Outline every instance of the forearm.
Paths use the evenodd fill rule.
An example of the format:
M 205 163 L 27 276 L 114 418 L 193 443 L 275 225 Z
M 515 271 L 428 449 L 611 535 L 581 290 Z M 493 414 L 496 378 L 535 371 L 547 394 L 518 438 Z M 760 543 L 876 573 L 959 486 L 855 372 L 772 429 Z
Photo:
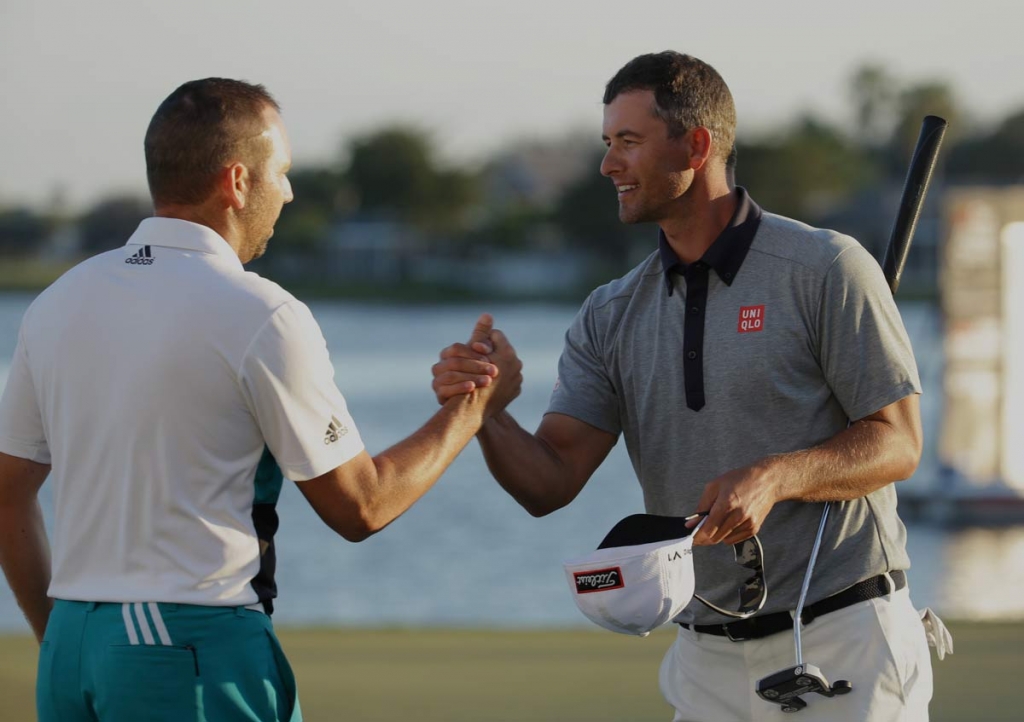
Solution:
M 477 435 L 487 464 L 493 476 L 506 491 L 533 516 L 543 516 L 565 506 L 576 497 L 586 480 L 577 483 L 572 472 L 557 453 L 541 438 L 524 430 L 507 412 L 502 411 L 487 421 Z
M 53 602 L 47 595 L 51 575 L 50 552 L 39 502 L 34 499 L 27 503 L 0 503 L 0 564 L 17 601 L 38 640 L 42 639 Z
M 768 457 L 761 462 L 776 485 L 778 500 L 796 500 L 809 502 L 842 501 L 860 498 L 891 483 L 908 478 L 916 469 L 921 453 L 920 438 L 883 420 L 864 419 L 856 422 L 820 445 L 804 450 Z
M 483 423 L 483 403 L 477 393 L 452 398 L 416 432 L 372 458 L 377 473 L 373 487 L 365 490 L 364 512 L 373 530 L 378 531 L 406 511 L 431 488 L 478 431 Z

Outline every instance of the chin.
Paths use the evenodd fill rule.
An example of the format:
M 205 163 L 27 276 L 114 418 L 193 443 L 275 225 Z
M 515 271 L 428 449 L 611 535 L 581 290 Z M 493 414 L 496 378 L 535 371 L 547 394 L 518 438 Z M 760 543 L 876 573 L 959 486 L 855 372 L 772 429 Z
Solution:
M 647 220 L 639 213 L 634 211 L 630 211 L 624 208 L 620 207 L 618 216 L 619 215 L 620 222 L 627 224 L 635 224 L 644 222 Z
M 258 247 L 254 249 L 250 261 L 257 259 L 261 257 L 265 254 L 267 247 L 267 243 L 265 242 Z

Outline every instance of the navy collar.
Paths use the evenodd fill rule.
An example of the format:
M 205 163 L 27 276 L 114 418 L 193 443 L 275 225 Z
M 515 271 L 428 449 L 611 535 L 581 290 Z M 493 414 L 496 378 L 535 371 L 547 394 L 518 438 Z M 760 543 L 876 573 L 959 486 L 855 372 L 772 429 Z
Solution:
M 721 280 L 731 286 L 748 252 L 761 221 L 762 213 L 760 208 L 750 197 L 744 188 L 736 187 L 737 208 L 730 221 L 697 263 L 701 263 L 714 269 Z M 685 274 L 686 266 L 673 251 L 663 232 L 659 229 L 659 251 L 665 281 L 669 295 L 673 292 L 672 273 Z

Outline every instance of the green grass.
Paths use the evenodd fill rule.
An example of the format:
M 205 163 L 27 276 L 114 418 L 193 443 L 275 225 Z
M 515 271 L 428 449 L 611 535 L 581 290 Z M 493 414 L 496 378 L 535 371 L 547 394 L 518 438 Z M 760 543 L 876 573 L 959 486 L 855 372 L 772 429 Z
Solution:
M 666 722 L 672 715 L 657 689 L 657 669 L 673 632 L 664 628 L 644 641 L 592 630 L 561 631 L 385 630 L 283 629 L 279 634 L 298 677 L 305 718 L 311 722 L 383 722 L 411 720 L 433 722 Z M 1022 719 L 1014 682 L 1024 666 L 1024 624 L 950 623 L 958 652 L 942 662 L 934 661 L 936 693 L 931 706 L 931 722 L 1005 722 Z M 34 721 L 33 693 L 36 644 L 28 637 L 0 637 L 0 699 L 4 699 L 3 721 Z

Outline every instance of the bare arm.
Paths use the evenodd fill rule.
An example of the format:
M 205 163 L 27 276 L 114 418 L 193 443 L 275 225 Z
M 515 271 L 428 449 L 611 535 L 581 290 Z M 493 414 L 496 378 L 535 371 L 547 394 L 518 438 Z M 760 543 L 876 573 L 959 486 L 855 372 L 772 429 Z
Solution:
M 381 530 L 404 512 L 428 491 L 476 433 L 483 419 L 484 403 L 478 392 L 453 398 L 412 435 L 374 457 L 365 451 L 333 470 L 313 479 L 298 483 L 299 488 L 324 522 L 345 539 L 358 542 Z
M 42 640 L 53 602 L 47 595 L 51 574 L 50 553 L 37 494 L 51 467 L 0 453 L 0 564 L 17 601 L 38 640 Z
M 477 436 L 490 471 L 502 487 L 533 516 L 543 516 L 567 505 L 576 497 L 616 443 L 617 437 L 570 416 L 554 413 L 546 414 L 534 435 L 524 430 L 504 408 L 513 398 L 499 399 L 499 411 L 484 424 Z M 492 373 L 489 363 L 502 355 L 515 357 L 514 350 L 500 330 L 492 330 L 493 320 L 489 314 L 482 314 L 467 344 L 454 344 L 444 349 L 432 370 L 434 375 L 433 388 L 440 404 L 444 404 L 475 388 L 484 388 L 506 373 L 499 362 L 497 374 Z M 517 371 L 522 368 L 516 357 Z
M 859 498 L 896 481 L 908 478 L 917 467 L 923 447 L 918 395 L 911 395 L 857 421 L 820 445 L 804 450 L 767 457 L 749 466 L 729 471 L 706 485 L 697 510 L 710 510 L 707 521 L 695 538 L 695 544 L 735 543 L 757 533 L 771 508 L 780 501 L 792 500 L 810 502 L 841 501 Z
M 543 516 L 565 506 L 576 497 L 616 443 L 615 436 L 572 417 L 554 413 L 545 415 L 536 433 L 527 433 L 507 412 L 502 411 L 484 425 L 478 436 L 486 460 L 491 473 L 504 489 L 533 516 Z
M 403 513 L 428 491 L 478 431 L 486 420 L 518 395 L 521 387 L 521 363 L 499 330 L 492 351 L 492 362 L 485 364 L 497 378 L 486 376 L 488 385 L 472 392 L 455 394 L 444 402 L 441 409 L 412 435 L 374 457 L 364 451 L 352 459 L 322 476 L 299 483 L 299 487 L 324 522 L 349 541 L 360 541 L 382 529 Z

